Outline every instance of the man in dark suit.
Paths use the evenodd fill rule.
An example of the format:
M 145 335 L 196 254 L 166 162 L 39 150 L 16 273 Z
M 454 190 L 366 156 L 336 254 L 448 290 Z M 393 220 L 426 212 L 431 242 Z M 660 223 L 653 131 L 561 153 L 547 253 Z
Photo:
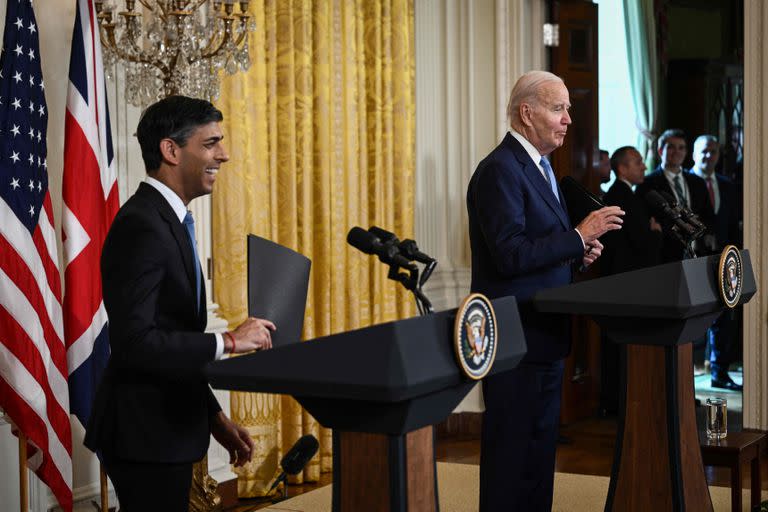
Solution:
M 687 146 L 684 133 L 677 129 L 668 129 L 658 138 L 658 152 L 661 158 L 661 163 L 654 172 L 645 177 L 644 182 L 638 186 L 637 193 L 641 198 L 650 190 L 662 191 L 674 197 L 678 203 L 688 208 L 705 223 L 711 222 L 713 215 L 709 202 L 705 183 L 702 179 L 683 169 L 682 165 L 687 153 Z M 669 233 L 664 235 L 661 259 L 662 263 L 683 260 L 685 247 Z
M 739 229 L 738 225 L 737 198 L 735 187 L 730 179 L 714 171 L 721 153 L 717 139 L 711 135 L 702 135 L 697 138 L 693 147 L 694 166 L 690 171 L 705 181 L 708 200 L 715 214 L 708 226 L 709 232 L 704 239 L 707 253 L 712 254 L 720 253 L 726 245 L 736 243 Z M 711 386 L 733 390 L 742 390 L 742 386 L 733 381 L 727 371 L 733 359 L 733 344 L 735 333 L 734 311 L 726 310 L 715 322 L 708 332 L 707 339 L 710 352 L 710 364 Z
M 560 78 L 545 71 L 532 71 L 522 76 L 513 88 L 507 110 L 511 130 L 497 147 L 478 165 L 468 187 L 467 202 L 472 260 L 472 291 L 482 293 L 491 298 L 513 295 L 518 299 L 528 352 L 516 369 L 486 378 L 483 382 L 485 409 L 482 436 L 480 478 L 480 508 L 481 512 L 546 511 L 551 509 L 553 487 L 555 446 L 558 428 L 563 361 L 570 348 L 569 320 L 566 316 L 540 314 L 533 310 L 531 299 L 538 290 L 569 284 L 572 278 L 572 263 L 590 265 L 601 253 L 603 247 L 598 238 L 609 230 L 620 229 L 622 211 L 617 207 L 607 207 L 592 213 L 573 230 L 563 200 L 550 164 L 544 157 L 562 144 L 571 120 L 568 112 L 570 103 L 568 90 Z
M 659 264 L 662 228 L 650 214 L 644 201 L 636 195 L 632 188 L 643 183 L 646 167 L 640 154 L 634 147 L 625 146 L 616 150 L 611 158 L 611 166 L 616 175 L 616 179 L 604 198 L 604 204 L 618 206 L 625 212 L 624 223 L 621 230 L 608 233 L 602 238 L 605 245 L 601 261 L 601 270 L 603 275 L 611 275 Z
M 220 165 L 228 160 L 219 123 L 223 114 L 207 101 L 177 96 L 165 99 L 149 107 L 138 122 L 137 135 L 148 176 L 116 216 L 105 241 L 101 261 L 104 302 L 108 316 L 111 355 L 95 401 L 85 440 L 86 447 L 101 453 L 105 468 L 113 483 L 122 511 L 187 511 L 193 464 L 206 454 L 211 434 L 230 452 L 231 461 L 239 466 L 250 460 L 253 444 L 246 430 L 226 418 L 202 374 L 203 366 L 225 354 L 271 348 L 272 322 L 251 318 L 225 335 L 206 334 L 206 301 L 201 269 L 194 240 L 194 226 L 186 205 L 194 198 L 211 193 Z
M 616 149 L 611 158 L 611 166 L 617 178 L 604 197 L 605 204 L 619 207 L 625 212 L 624 223 L 621 230 L 609 232 L 602 239 L 605 246 L 601 260 L 601 273 L 605 276 L 634 270 L 658 264 L 662 240 L 662 228 L 648 212 L 644 201 L 636 195 L 632 188 L 643 182 L 646 168 L 641 155 L 634 147 L 626 146 Z M 603 335 L 601 346 L 601 410 L 605 413 L 615 414 L 618 410 L 618 390 L 620 385 L 619 372 L 621 347 Z

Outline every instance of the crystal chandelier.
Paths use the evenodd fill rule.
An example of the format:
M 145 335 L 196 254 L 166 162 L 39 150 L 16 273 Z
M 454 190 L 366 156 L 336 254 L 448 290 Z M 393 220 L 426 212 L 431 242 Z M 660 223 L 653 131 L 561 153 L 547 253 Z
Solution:
M 119 61 L 125 66 L 126 100 L 134 106 L 143 107 L 167 96 L 177 94 L 213 100 L 219 97 L 219 73 L 222 68 L 230 75 L 249 68 L 248 34 L 257 28 L 248 11 L 249 0 L 238 1 L 240 12 L 235 13 L 235 0 L 137 0 L 141 7 L 136 10 L 136 0 L 124 0 L 124 9 L 115 15 L 117 9 L 114 3 L 121 0 L 94 0 L 99 21 L 101 42 L 104 49 L 103 57 L 106 76 L 110 78 L 115 63 Z

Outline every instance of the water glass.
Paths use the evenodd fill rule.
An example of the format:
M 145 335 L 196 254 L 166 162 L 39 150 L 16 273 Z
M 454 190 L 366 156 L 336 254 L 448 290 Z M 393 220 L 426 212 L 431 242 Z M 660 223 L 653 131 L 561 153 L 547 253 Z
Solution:
M 706 432 L 709 439 L 718 440 L 726 438 L 727 434 L 727 399 L 720 397 L 714 397 L 706 399 L 706 411 L 707 415 L 706 428 Z

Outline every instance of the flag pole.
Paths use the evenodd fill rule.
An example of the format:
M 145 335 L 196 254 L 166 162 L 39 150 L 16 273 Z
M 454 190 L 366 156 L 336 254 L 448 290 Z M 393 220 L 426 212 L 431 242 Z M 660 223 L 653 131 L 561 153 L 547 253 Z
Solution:
M 100 485 L 101 507 L 101 512 L 109 512 L 109 502 L 108 491 L 107 476 L 102 463 L 100 461 L 99 465 L 100 471 Z
M 19 474 L 20 496 L 20 512 L 28 512 L 28 483 L 26 462 L 27 458 L 27 438 L 20 430 L 18 434 L 19 444 Z

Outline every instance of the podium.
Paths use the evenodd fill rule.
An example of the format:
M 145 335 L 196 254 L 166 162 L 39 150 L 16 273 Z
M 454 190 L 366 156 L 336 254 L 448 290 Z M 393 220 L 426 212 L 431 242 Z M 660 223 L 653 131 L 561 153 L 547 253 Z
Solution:
M 724 308 L 717 282 L 719 255 L 666 264 L 539 292 L 533 300 L 540 311 L 591 315 L 612 341 L 623 345 L 618 431 L 613 465 L 605 511 L 623 512 L 657 510 L 682 511 L 713 511 L 703 467 L 695 414 L 692 351 L 692 341 L 702 336 Z M 756 286 L 748 251 L 741 251 L 743 266 L 740 304 L 746 303 L 755 294 Z
M 333 512 L 383 511 L 433 512 L 439 509 L 435 467 L 433 425 L 445 419 L 477 382 L 462 375 L 452 343 L 456 309 L 429 315 L 386 323 L 211 363 L 206 368 L 207 378 L 214 388 L 242 391 L 290 394 L 324 426 L 333 429 Z M 497 324 L 497 351 L 491 374 L 514 368 L 527 352 L 515 297 L 492 300 Z

